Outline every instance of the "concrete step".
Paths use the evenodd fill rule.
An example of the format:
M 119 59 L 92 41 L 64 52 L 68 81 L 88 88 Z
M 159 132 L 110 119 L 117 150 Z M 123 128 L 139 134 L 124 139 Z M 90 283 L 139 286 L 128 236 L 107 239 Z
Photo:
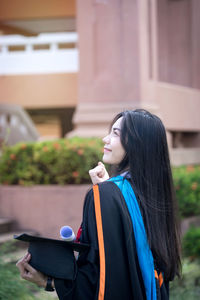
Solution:
M 11 231 L 14 221 L 8 218 L 4 218 L 0 217 L 0 234 L 3 233 L 5 233 Z

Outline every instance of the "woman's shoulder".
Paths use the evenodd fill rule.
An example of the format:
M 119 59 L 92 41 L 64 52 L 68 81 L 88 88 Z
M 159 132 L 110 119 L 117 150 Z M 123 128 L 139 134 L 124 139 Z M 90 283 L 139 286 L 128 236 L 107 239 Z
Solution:
M 115 183 L 108 180 L 98 184 L 99 192 L 101 207 L 103 209 L 111 211 L 109 210 L 111 209 L 118 208 L 123 205 L 121 204 L 124 202 L 122 193 L 121 192 L 117 185 Z M 84 207 L 85 208 L 93 208 L 94 204 L 94 197 L 93 188 L 91 188 L 87 193 L 85 198 Z
M 98 187 L 100 195 L 100 198 L 106 196 L 119 196 L 121 193 L 120 189 L 117 186 L 114 182 L 107 180 L 106 181 L 99 183 L 98 182 Z M 90 188 L 86 195 L 86 199 L 88 197 L 93 197 L 93 188 L 94 187 Z

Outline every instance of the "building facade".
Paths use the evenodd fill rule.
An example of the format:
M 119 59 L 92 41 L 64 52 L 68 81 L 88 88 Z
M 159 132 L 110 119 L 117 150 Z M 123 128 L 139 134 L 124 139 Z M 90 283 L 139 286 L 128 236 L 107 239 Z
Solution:
M 1 91 L 0 102 L 7 102 L 21 105 L 30 112 L 33 116 L 42 111 L 49 118 L 53 112 L 57 114 L 62 130 L 61 135 L 72 129 L 70 123 L 73 114 L 73 130 L 69 135 L 94 136 L 102 136 L 106 133 L 108 125 L 115 114 L 124 109 L 144 108 L 160 116 L 166 126 L 171 157 L 174 164 L 191 163 L 200 162 L 200 57 L 200 2 L 196 0 L 83 0 L 71 1 L 67 0 L 35 1 L 28 3 L 24 0 L 0 1 L 0 29 L 3 36 L 15 33 L 20 34 L 27 39 L 24 54 L 24 61 L 33 61 L 32 67 L 28 70 L 19 66 L 13 72 L 13 63 L 7 72 L 0 67 L 0 85 Z M 23 42 L 18 40 L 18 44 L 6 44 L 13 50 L 12 54 L 23 46 Z M 5 60 L 6 51 L 5 46 L 0 55 L 0 59 Z M 35 54 L 40 55 L 40 64 L 37 58 Z

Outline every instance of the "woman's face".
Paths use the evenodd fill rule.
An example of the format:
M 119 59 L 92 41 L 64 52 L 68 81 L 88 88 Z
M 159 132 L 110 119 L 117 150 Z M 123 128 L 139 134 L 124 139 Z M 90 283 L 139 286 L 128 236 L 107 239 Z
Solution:
M 125 151 L 124 148 L 123 148 L 120 140 L 121 126 L 122 118 L 124 117 L 120 117 L 113 125 L 110 134 L 103 138 L 103 141 L 105 145 L 104 148 L 103 162 L 105 163 L 112 164 L 118 164 L 121 162 L 125 155 Z

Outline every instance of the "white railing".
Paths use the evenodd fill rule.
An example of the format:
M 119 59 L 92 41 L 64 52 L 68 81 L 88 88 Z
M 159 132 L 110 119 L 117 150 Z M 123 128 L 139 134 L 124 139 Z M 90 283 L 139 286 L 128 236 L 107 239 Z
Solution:
M 25 112 L 23 108 L 17 105 L 9 104 L 4 104 L 0 103 L 0 143 L 5 142 L 5 144 L 12 145 L 16 144 L 17 142 L 34 141 L 39 139 L 39 134 L 36 129 L 34 124 L 29 115 Z
M 18 35 L 0 36 L 0 75 L 11 75 L 30 74 L 53 73 L 62 73 L 77 72 L 79 68 L 78 57 L 78 50 L 76 47 L 78 38 L 76 33 L 48 33 L 42 34 L 36 37 L 26 37 Z M 44 45 L 46 49 L 41 49 Z M 66 47 L 70 44 L 70 48 Z

